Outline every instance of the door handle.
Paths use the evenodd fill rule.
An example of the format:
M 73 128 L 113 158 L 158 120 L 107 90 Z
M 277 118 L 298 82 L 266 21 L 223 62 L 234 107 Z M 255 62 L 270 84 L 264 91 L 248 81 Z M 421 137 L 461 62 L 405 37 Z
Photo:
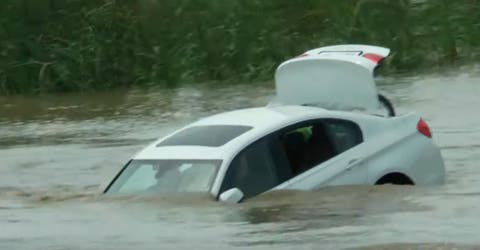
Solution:
M 347 165 L 346 169 L 349 170 L 351 170 L 353 166 L 359 163 L 364 159 L 361 158 L 357 158 L 350 160 Z

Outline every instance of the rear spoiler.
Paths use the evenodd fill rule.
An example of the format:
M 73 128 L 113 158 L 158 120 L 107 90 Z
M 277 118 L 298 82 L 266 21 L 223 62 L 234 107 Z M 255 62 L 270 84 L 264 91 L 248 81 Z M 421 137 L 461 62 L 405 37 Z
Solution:
M 390 49 L 388 48 L 376 46 L 355 44 L 348 44 L 346 45 L 338 45 L 322 47 L 310 50 L 297 57 L 304 57 L 313 56 L 321 58 L 337 57 L 344 58 L 362 66 L 374 73 L 375 69 L 379 66 L 384 59 L 390 55 Z

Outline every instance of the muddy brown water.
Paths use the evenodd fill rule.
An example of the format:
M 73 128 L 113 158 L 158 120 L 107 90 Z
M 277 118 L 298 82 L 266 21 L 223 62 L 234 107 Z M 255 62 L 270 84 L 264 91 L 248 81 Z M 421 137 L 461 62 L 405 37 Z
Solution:
M 200 117 L 224 111 L 266 104 L 273 94 L 273 86 L 269 83 L 250 85 L 225 86 L 193 85 L 175 89 L 123 90 L 107 93 L 30 97 L 0 97 L 0 249 L 294 249 L 480 249 L 480 75 L 475 67 L 439 75 L 409 76 L 380 79 L 380 88 L 394 103 L 400 113 L 414 111 L 420 113 L 432 127 L 435 142 L 441 147 L 447 169 L 447 184 L 442 186 L 430 187 L 363 186 L 327 188 L 314 192 L 282 191 L 261 196 L 243 204 L 233 206 L 216 203 L 207 196 L 190 195 L 179 197 L 101 197 L 99 187 L 111 178 L 130 156 L 154 139 Z

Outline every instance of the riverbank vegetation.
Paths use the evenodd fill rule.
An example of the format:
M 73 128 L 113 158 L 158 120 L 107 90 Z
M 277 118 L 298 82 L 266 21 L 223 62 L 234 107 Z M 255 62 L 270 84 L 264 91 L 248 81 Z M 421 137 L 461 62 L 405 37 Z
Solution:
M 426 69 L 443 65 L 477 61 L 480 57 L 480 0 L 355 0 L 343 1 L 321 0 L 278 0 L 272 1 L 254 0 L 4 0 L 0 3 L 0 95 L 102 90 L 120 87 L 161 85 L 173 87 L 183 83 L 214 81 L 233 83 L 249 81 L 253 82 L 271 79 L 276 66 L 282 61 L 311 48 L 338 43 L 357 43 L 372 44 L 390 47 L 393 53 L 385 69 L 392 72 Z

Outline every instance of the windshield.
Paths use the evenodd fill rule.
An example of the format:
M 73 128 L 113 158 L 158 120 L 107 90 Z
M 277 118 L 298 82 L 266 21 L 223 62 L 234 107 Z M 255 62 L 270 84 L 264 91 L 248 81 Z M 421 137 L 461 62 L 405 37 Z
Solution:
M 113 182 L 106 192 L 110 194 L 116 193 L 121 194 L 138 193 L 151 194 L 168 193 L 191 192 L 200 192 L 205 193 L 209 191 L 222 160 L 132 160 L 124 169 L 120 174 Z

